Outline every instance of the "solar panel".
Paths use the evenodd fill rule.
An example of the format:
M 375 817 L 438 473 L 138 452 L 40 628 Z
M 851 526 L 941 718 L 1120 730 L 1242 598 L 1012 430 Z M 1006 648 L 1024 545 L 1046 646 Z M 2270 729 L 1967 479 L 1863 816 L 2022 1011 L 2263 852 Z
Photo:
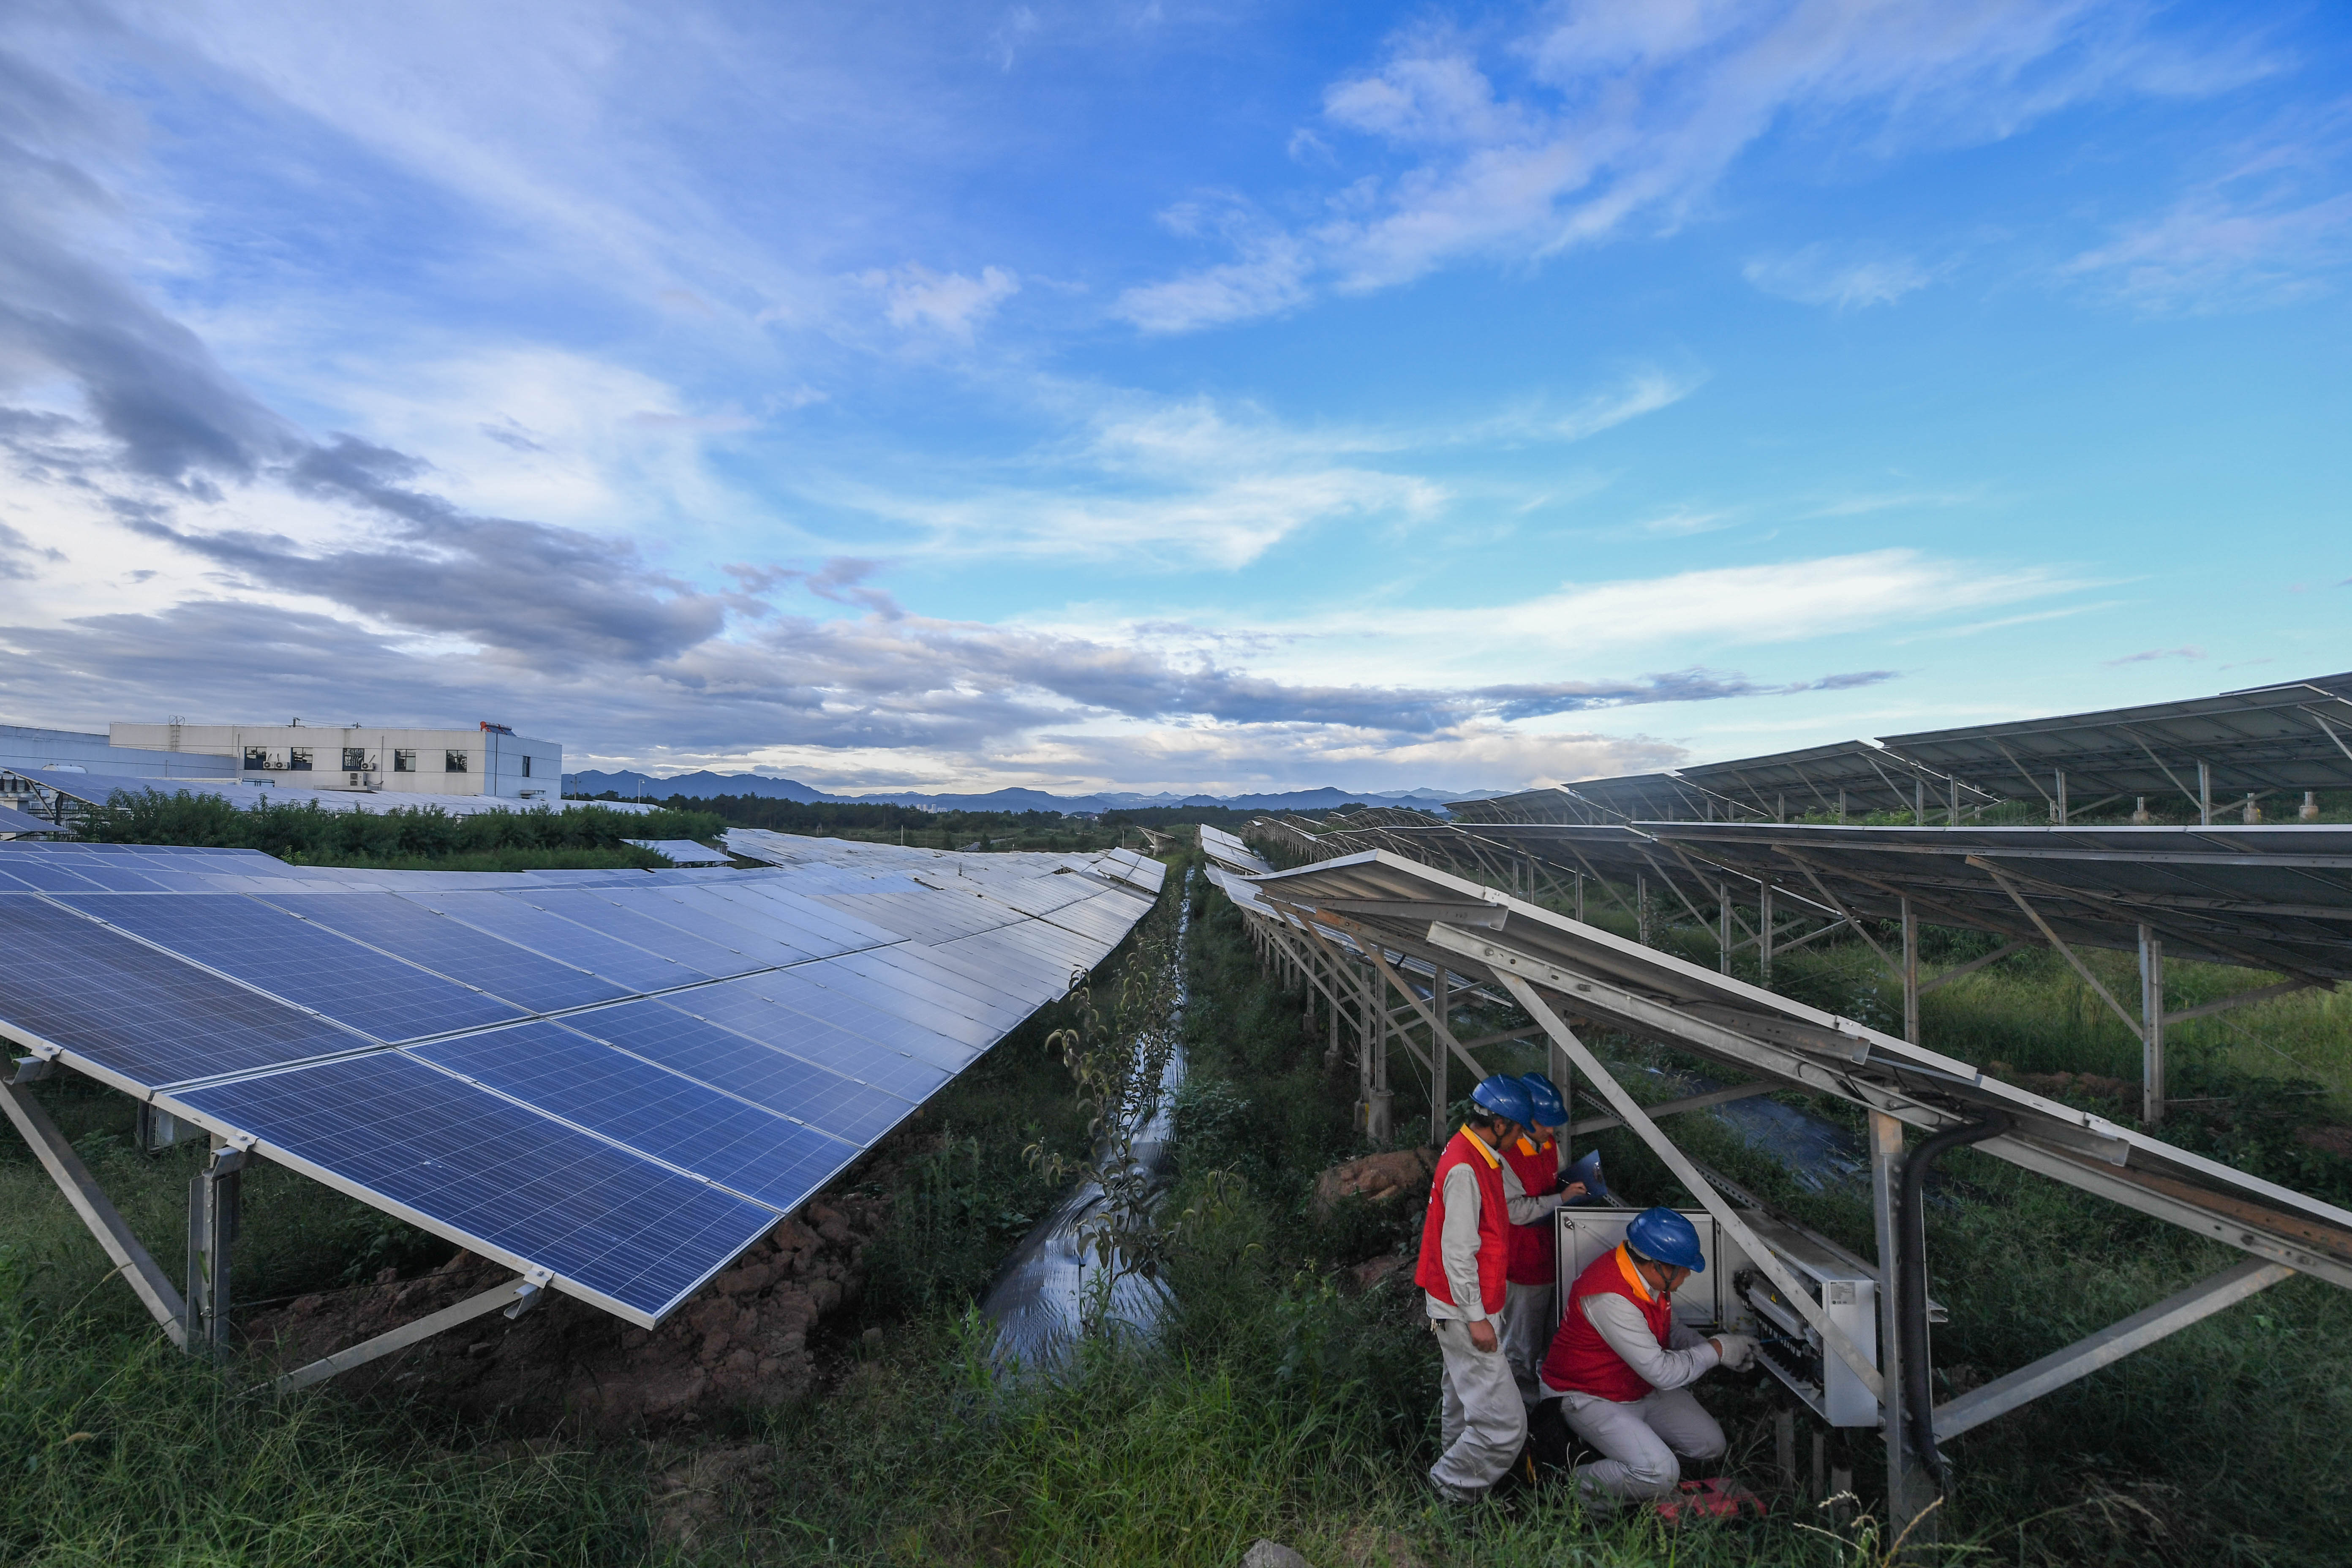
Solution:
M 917 1100 L 864 1082 L 662 1003 L 646 999 L 567 1018 L 566 1026 L 849 1142 L 865 1144 L 879 1137 L 911 1110 Z M 870 1042 L 856 1041 L 866 1056 L 873 1054 Z
M 789 982 L 789 971 L 683 992 L 670 1005 L 758 1040 L 915 1101 L 926 1098 L 969 1061 L 970 1052 L 841 996 Z
M 748 955 L 739 944 L 711 941 L 669 922 L 639 912 L 616 901 L 608 889 L 553 888 L 528 892 L 530 902 L 583 926 L 712 976 L 736 975 L 769 965 L 768 958 Z
M 649 1326 L 777 1221 L 777 1213 L 484 1090 L 400 1053 L 386 1052 L 180 1092 L 177 1103 L 257 1137 L 263 1153 L 522 1268 L 536 1264 Z
M 489 934 L 599 974 L 631 992 L 657 991 L 710 977 L 707 972 L 673 958 L 664 957 L 541 908 L 532 901 L 537 893 L 436 892 L 404 894 L 414 902 Z
M 350 942 L 324 928 L 240 894 L 191 893 L 169 896 L 97 894 L 67 896 L 70 905 L 276 995 L 390 1042 L 516 1020 L 522 1010 Z
M 98 1068 L 140 1085 L 158 1085 L 265 1068 L 365 1046 L 365 1040 L 317 1018 L 222 979 L 33 895 L 0 895 L 0 1023 L 75 1053 Z
M 616 1000 L 630 994 L 626 988 L 493 938 L 388 892 L 271 896 L 275 906 L 533 1012 L 546 1012 Z
M 1055 857 L 954 858 L 876 846 L 827 846 L 782 869 L 480 875 L 341 870 L 289 866 L 255 854 L 68 843 L 0 847 L 0 888 L 38 880 L 66 891 L 0 893 L 0 1032 L 224 1135 L 252 1135 L 260 1152 L 487 1256 L 553 1271 L 561 1287 L 640 1322 L 652 1322 L 1066 984 L 1072 962 L 1092 963 L 1148 905 Z M 1020 904 L 1087 923 L 1096 935 L 1046 924 Z M 907 940 L 907 928 L 946 937 L 939 948 Z
M 857 1153 L 860 1144 L 833 1137 L 554 1024 L 536 1023 L 410 1047 L 406 1053 L 784 1212 L 798 1205 Z

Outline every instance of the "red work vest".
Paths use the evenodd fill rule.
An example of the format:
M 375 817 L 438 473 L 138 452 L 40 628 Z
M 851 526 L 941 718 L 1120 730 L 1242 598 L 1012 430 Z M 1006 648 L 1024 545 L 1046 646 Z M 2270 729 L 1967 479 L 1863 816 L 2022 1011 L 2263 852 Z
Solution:
M 1587 1296 L 1611 1294 L 1623 1296 L 1637 1305 L 1663 1350 L 1670 1347 L 1674 1311 L 1670 1296 L 1649 1294 L 1637 1277 L 1622 1245 L 1593 1260 L 1572 1283 L 1560 1326 L 1540 1370 L 1541 1380 L 1549 1389 L 1591 1394 L 1619 1403 L 1640 1401 L 1656 1390 L 1610 1347 L 1582 1313 L 1580 1302 Z
M 1556 1284 L 1556 1221 L 1549 1215 L 1536 1223 L 1511 1226 L 1507 1279 L 1515 1284 L 1548 1286 Z M 1546 1139 L 1530 1152 L 1522 1152 L 1528 1139 L 1509 1140 L 1499 1152 L 1519 1177 L 1525 1192 L 1530 1196 L 1542 1196 L 1556 1191 L 1560 1186 L 1556 1143 Z
M 1444 1215 L 1444 1188 L 1452 1169 L 1466 1165 L 1475 1174 L 1479 1196 L 1477 1271 L 1484 1312 L 1490 1317 L 1500 1313 L 1505 1302 L 1510 1227 L 1499 1160 L 1465 1126 L 1449 1142 L 1435 1168 L 1415 1280 L 1423 1290 L 1447 1303 L 1454 1303 L 1453 1290 L 1444 1265 L 1442 1239 Z

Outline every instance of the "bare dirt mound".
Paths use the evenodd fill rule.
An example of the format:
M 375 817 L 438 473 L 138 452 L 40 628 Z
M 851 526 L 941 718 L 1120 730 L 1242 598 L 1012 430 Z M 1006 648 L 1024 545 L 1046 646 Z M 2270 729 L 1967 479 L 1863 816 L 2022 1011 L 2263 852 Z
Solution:
M 825 1316 L 856 1300 L 864 1288 L 864 1249 L 887 1218 L 887 1199 L 845 1194 L 812 1201 L 798 1216 L 785 1221 L 656 1331 L 639 1330 L 582 1302 L 559 1295 L 513 1322 L 495 1311 L 394 1355 L 341 1374 L 333 1384 L 347 1394 L 392 1393 L 478 1418 L 521 1415 L 536 1426 L 567 1426 L 601 1436 L 694 1425 L 730 1408 L 782 1405 L 812 1390 L 818 1368 L 809 1340 Z M 514 1275 L 502 1267 L 461 1251 L 429 1276 L 302 1298 L 246 1323 L 247 1341 L 281 1370 L 298 1366 L 490 1289 Z

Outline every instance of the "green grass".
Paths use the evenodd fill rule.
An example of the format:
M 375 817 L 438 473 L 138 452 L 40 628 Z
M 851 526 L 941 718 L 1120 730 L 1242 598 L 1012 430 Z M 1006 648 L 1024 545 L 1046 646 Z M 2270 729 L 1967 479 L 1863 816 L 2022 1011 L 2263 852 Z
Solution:
M 1285 1541 L 1321 1564 L 1377 1563 L 1399 1548 L 1424 1564 L 1843 1564 L 1878 1561 L 1871 1527 L 1799 1509 L 1754 1529 L 1664 1535 L 1642 1519 L 1593 1520 L 1559 1495 L 1454 1515 L 1432 1506 L 1420 1479 L 1435 1446 L 1435 1359 L 1410 1290 L 1341 1291 L 1335 1270 L 1408 1244 L 1419 1224 L 1413 1205 L 1313 1211 L 1313 1175 L 1361 1145 L 1349 1125 L 1354 1068 L 1322 1070 L 1323 1032 L 1302 1030 L 1298 998 L 1265 983 L 1225 901 L 1198 889 L 1173 1206 L 1198 1216 L 1169 1274 L 1181 1310 L 1157 1345 L 1091 1346 L 1061 1378 L 1001 1382 L 982 1363 L 988 1333 L 968 1315 L 1001 1254 L 1055 1195 L 1019 1152 L 1030 1142 L 1076 1146 L 1069 1082 L 1037 1019 L 937 1097 L 881 1182 L 896 1195 L 892 1228 L 869 1249 L 873 1282 L 828 1343 L 843 1374 L 822 1399 L 738 1420 L 698 1443 L 579 1448 L 442 1425 L 428 1409 L 354 1405 L 333 1392 L 273 1404 L 167 1351 L 22 1150 L 0 1152 L 0 1554 L 35 1563 L 1230 1563 L 1260 1534 Z M 2352 1294 L 2296 1279 L 1951 1444 L 1958 1479 L 1937 1558 L 2002 1563 L 2337 1563 L 2352 1473 Z M 1966 1151 L 1953 1154 L 1930 1226 L 1935 1292 L 1952 1310 L 1937 1345 L 1943 1373 L 1995 1375 L 2156 1300 L 2238 1255 Z M 281 1293 L 439 1255 L 299 1178 L 264 1166 L 251 1173 L 237 1269 L 246 1294 Z M 2020 1070 L 2116 1070 L 2112 1042 L 2050 973 L 2002 966 L 1931 996 L 1930 1043 L 2005 1052 Z M 121 1100 L 69 1082 L 43 1085 L 43 1099 L 162 1256 L 173 1258 L 192 1152 L 132 1153 Z M 1675 1129 L 1693 1154 L 1867 1256 L 1866 1194 L 1807 1188 L 1718 1117 L 1693 1115 Z M 2287 1171 L 2301 1147 L 2283 1132 L 2317 1097 L 2283 1095 L 2276 1117 L 2183 1119 L 2252 1169 Z M 1751 1481 L 1767 1481 L 1773 1384 L 1712 1377 L 1704 1388 Z M 732 1470 L 689 1548 L 667 1532 L 657 1478 L 696 1457 Z M 1808 953 L 1780 981 L 1849 1013 L 1884 1001 L 1851 952 Z M 1637 1200 L 1680 1196 L 1646 1149 L 1621 1131 L 1601 1140 L 1614 1186 Z M 2227 1047 L 2185 1047 L 2241 1102 L 2294 1079 L 2251 1076 Z M 2304 1036 L 2266 1035 L 2321 1062 L 2340 1059 L 2342 1016 L 2319 1009 Z M 1839 1440 L 1869 1493 L 1874 1437 Z M 1398 1056 L 1399 1125 L 1426 1114 Z M 1240 1175 L 1240 1196 L 1210 1205 L 1213 1172 Z M 1621 1060 L 1687 1065 L 1604 1038 Z M 2184 973 L 2183 987 L 2245 982 Z

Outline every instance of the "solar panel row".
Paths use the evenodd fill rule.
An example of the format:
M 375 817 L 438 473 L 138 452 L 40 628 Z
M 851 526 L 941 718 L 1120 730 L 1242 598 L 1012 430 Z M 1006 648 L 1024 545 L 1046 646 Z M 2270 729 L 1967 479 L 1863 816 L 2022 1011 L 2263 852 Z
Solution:
M 252 1138 L 260 1152 L 517 1268 L 546 1268 L 563 1289 L 650 1324 L 996 1041 L 1106 955 L 1150 905 L 1140 891 L 1159 865 L 1037 856 L 946 857 L 876 846 L 814 849 L 782 869 L 495 875 L 322 871 L 243 852 L 0 842 L 0 1032 L 222 1132 Z

